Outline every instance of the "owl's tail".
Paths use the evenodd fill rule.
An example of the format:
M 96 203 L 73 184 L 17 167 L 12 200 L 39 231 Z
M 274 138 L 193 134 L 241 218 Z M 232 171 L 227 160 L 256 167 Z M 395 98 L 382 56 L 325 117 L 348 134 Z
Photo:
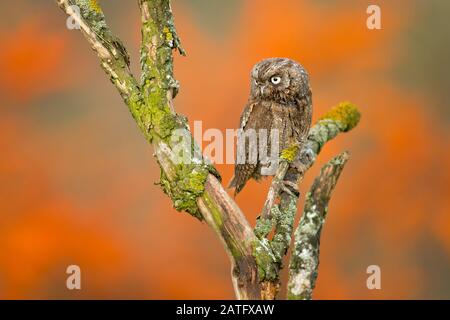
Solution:
M 247 163 L 243 164 L 236 164 L 235 168 L 235 172 L 233 177 L 229 184 L 228 188 L 235 188 L 235 192 L 234 195 L 236 196 L 244 187 L 249 179 L 253 177 L 253 178 L 258 179 L 259 175 L 254 173 L 259 170 L 258 169 L 258 165 L 256 164 L 252 164 Z
M 236 196 L 243 188 L 246 182 L 244 179 L 244 181 L 240 181 L 239 177 L 235 177 L 237 176 L 235 175 L 234 174 L 228 186 L 229 189 L 234 188 L 234 196 Z
M 236 179 L 234 174 L 233 176 L 227 187 L 227 188 L 231 188 L 236 187 Z
M 235 188 L 234 196 L 236 196 L 239 191 L 237 189 L 237 180 L 235 175 L 233 175 L 233 176 L 227 187 L 228 189 Z

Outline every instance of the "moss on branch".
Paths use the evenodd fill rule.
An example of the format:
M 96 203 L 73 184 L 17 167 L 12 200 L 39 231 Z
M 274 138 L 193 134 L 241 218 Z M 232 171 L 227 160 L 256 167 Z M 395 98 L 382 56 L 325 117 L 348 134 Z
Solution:
M 174 208 L 178 211 L 185 211 L 200 220 L 204 219 L 203 218 L 198 208 L 197 201 L 198 198 L 204 194 L 204 185 L 208 175 L 213 171 L 211 166 L 194 164 L 180 164 L 175 167 L 175 175 L 169 179 L 163 170 L 161 170 L 161 176 L 159 184 L 160 184 L 163 190 L 172 200 Z
M 177 49 L 182 55 L 184 53 L 174 26 L 172 13 L 169 0 L 139 0 L 142 18 L 142 30 L 141 55 L 140 60 L 142 73 L 141 78 L 141 92 L 144 104 L 141 108 L 133 108 L 132 113 L 148 140 L 154 144 L 157 149 L 162 145 L 169 149 L 170 155 L 162 159 L 158 159 L 162 168 L 160 183 L 164 192 L 171 198 L 175 209 L 179 211 L 186 211 L 201 221 L 202 217 L 197 205 L 197 199 L 204 194 L 204 184 L 209 173 L 219 176 L 216 170 L 204 162 L 189 131 L 186 118 L 174 112 L 171 103 L 178 91 L 179 85 L 173 75 L 173 50 Z M 180 132 L 190 140 L 185 154 L 186 158 L 180 162 L 174 162 L 172 155 L 178 156 L 176 150 L 179 139 Z M 169 165 L 160 163 L 170 161 Z

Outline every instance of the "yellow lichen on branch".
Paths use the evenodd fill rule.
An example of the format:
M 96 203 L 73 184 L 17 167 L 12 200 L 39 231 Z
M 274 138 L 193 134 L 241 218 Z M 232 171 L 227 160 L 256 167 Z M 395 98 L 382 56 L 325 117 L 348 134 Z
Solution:
M 332 120 L 342 124 L 342 131 L 346 132 L 354 128 L 360 121 L 361 115 L 358 109 L 355 105 L 350 102 L 341 102 L 336 106 L 332 108 L 318 120 Z
M 97 1 L 98 0 L 89 0 L 89 5 L 90 9 L 98 13 L 101 13 L 102 11 L 101 7 L 100 6 Z

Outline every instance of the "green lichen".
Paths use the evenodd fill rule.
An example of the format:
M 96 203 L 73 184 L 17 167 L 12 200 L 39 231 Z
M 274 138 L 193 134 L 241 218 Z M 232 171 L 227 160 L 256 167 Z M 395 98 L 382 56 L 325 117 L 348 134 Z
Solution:
M 173 17 L 170 7 L 170 1 L 166 0 L 140 1 L 144 13 L 142 24 L 142 42 L 140 59 L 141 69 L 140 100 L 129 103 L 130 110 L 139 127 L 149 141 L 156 145 L 163 143 L 176 154 L 175 147 L 179 141 L 171 141 L 178 136 L 179 128 L 189 134 L 186 118 L 180 115 L 174 114 L 170 105 L 172 99 L 178 91 L 178 83 L 173 76 L 173 60 L 172 51 L 180 47 L 180 42 L 173 23 Z M 188 159 L 182 159 L 181 164 L 174 160 L 171 164 L 170 172 L 165 172 L 161 169 L 160 185 L 165 193 L 171 198 L 174 208 L 179 211 L 185 211 L 202 221 L 202 216 L 198 208 L 197 201 L 204 193 L 204 187 L 207 175 L 211 173 L 220 178 L 218 173 L 213 167 L 197 157 L 195 142 L 191 138 L 191 146 L 187 145 Z M 179 152 L 186 152 L 183 148 Z
M 214 221 L 214 225 L 220 233 L 224 222 L 223 221 L 221 212 L 214 201 L 212 200 L 208 194 L 204 194 L 203 198 L 209 210 Z
M 179 211 L 186 211 L 202 221 L 202 216 L 197 207 L 197 199 L 204 194 L 204 186 L 208 175 L 212 174 L 220 180 L 220 175 L 216 169 L 210 164 L 205 162 L 198 153 L 198 147 L 186 127 L 186 118 L 179 116 L 175 116 L 171 114 L 167 114 L 161 120 L 166 119 L 167 123 L 158 125 L 157 135 L 152 136 L 160 141 L 163 140 L 167 146 L 173 148 L 180 143 L 186 143 L 179 141 L 170 141 L 175 137 L 174 129 L 182 128 L 190 138 L 190 145 L 184 146 L 178 150 L 172 149 L 175 157 L 182 157 L 174 159 L 173 168 L 174 174 L 172 174 L 170 179 L 162 172 L 160 185 L 165 193 L 172 199 L 175 209 Z
M 168 179 L 167 175 L 161 169 L 161 177 L 159 183 L 163 190 L 172 200 L 174 207 L 177 211 L 185 211 L 200 220 L 203 219 L 197 204 L 197 199 L 204 194 L 204 185 L 209 171 L 207 165 L 191 164 L 181 164 L 176 167 L 176 173 L 174 179 Z
M 254 231 L 258 239 L 254 245 L 254 254 L 258 269 L 259 281 L 273 281 L 278 280 L 280 271 L 282 267 L 282 260 L 288 249 L 291 241 L 291 236 L 295 217 L 297 210 L 296 204 L 297 200 L 295 196 L 289 198 L 288 204 L 284 207 L 280 208 L 283 202 L 279 205 L 274 205 L 271 210 L 271 220 L 258 218 Z M 266 238 L 275 226 L 275 232 L 273 238 L 270 240 Z
M 354 128 L 360 121 L 361 115 L 357 107 L 353 104 L 349 102 L 342 102 L 330 110 L 319 119 L 322 120 L 332 120 L 338 122 L 341 126 L 342 131 L 346 132 Z
M 281 158 L 289 162 L 295 161 L 294 160 L 297 155 L 299 148 L 298 144 L 294 143 L 288 147 L 282 150 L 280 158 Z
M 275 224 L 273 219 L 266 219 L 259 217 L 258 217 L 256 221 L 256 225 L 254 229 L 254 232 L 256 236 L 260 239 L 267 237 L 267 236 L 272 230 Z
M 141 48 L 141 62 L 143 90 L 153 89 L 155 85 L 164 91 L 171 90 L 174 98 L 178 90 L 178 83 L 173 77 L 173 63 L 172 50 L 177 49 L 182 53 L 181 45 L 175 29 L 169 1 L 163 0 L 145 1 L 145 6 L 148 6 L 149 17 L 143 21 L 142 28 L 143 44 Z
M 235 238 L 231 236 L 228 230 L 226 230 L 223 219 L 223 214 L 222 210 L 215 201 L 211 199 L 209 194 L 205 193 L 202 198 L 204 201 L 214 221 L 213 227 L 215 228 L 216 232 L 220 233 L 223 239 L 227 244 L 227 248 L 236 261 L 239 261 L 243 256 L 242 252 L 243 252 L 242 246 L 246 246 L 246 244 L 240 242 Z
M 265 239 L 258 239 L 253 242 L 253 255 L 255 258 L 258 270 L 258 278 L 260 282 L 265 281 L 273 281 L 278 278 L 279 270 L 277 267 L 276 259 L 272 251 L 269 240 L 264 238 Z
M 286 254 L 291 242 L 291 235 L 293 230 L 293 226 L 295 218 L 297 211 L 297 198 L 294 196 L 289 196 L 288 200 L 286 205 L 284 200 L 281 205 L 285 206 L 280 209 L 278 205 L 273 207 L 277 210 L 274 210 L 276 222 L 275 232 L 274 236 L 271 241 L 271 247 L 278 264 L 281 269 L 283 255 L 284 256 Z
M 99 5 L 95 1 L 91 0 L 77 0 L 76 5 L 80 8 L 80 12 L 85 21 L 89 21 L 89 24 L 92 30 L 99 36 L 106 40 L 112 35 L 108 28 L 106 24 L 105 17 Z
M 162 111 L 153 107 L 151 115 L 152 115 L 151 122 L 154 129 L 154 134 L 157 134 L 159 138 L 165 141 L 170 137 L 175 129 L 186 129 L 186 121 L 184 117 Z

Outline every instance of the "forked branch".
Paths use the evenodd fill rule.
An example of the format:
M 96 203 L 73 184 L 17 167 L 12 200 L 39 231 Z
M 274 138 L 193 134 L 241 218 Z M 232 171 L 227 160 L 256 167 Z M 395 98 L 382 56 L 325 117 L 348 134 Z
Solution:
M 185 211 L 200 220 L 204 220 L 215 232 L 223 244 L 230 258 L 232 269 L 231 276 L 237 299 L 249 299 L 274 298 L 276 294 L 267 294 L 267 288 L 277 284 L 282 257 L 289 246 L 296 209 L 297 197 L 290 194 L 284 195 L 278 186 L 274 186 L 267 213 L 258 222 L 254 233 L 244 215 L 235 202 L 221 186 L 219 173 L 204 160 L 189 131 L 186 118 L 176 113 L 173 106 L 173 100 L 178 91 L 178 83 L 173 76 L 173 49 L 185 54 L 175 29 L 169 0 L 138 0 L 141 16 L 141 78 L 138 82 L 129 71 L 130 60 L 127 52 L 121 41 L 108 28 L 103 12 L 96 0 L 56 0 L 59 7 L 76 22 L 85 38 L 99 58 L 102 67 L 123 98 L 139 128 L 145 137 L 153 146 L 156 159 L 161 169 L 161 177 L 160 184 L 163 190 L 171 199 L 175 208 L 179 211 Z M 311 129 L 307 146 L 316 156 L 324 144 L 341 132 L 348 131 L 356 125 L 359 119 L 359 113 L 353 105 L 346 103 L 333 109 Z M 283 156 L 278 179 L 284 180 L 289 174 L 291 160 Z M 272 227 L 275 227 L 275 236 L 270 242 L 266 237 Z M 281 205 L 275 205 L 275 199 L 281 197 Z M 298 182 L 298 175 L 294 175 L 294 183 Z M 74 6 L 79 9 L 79 16 L 74 10 Z

